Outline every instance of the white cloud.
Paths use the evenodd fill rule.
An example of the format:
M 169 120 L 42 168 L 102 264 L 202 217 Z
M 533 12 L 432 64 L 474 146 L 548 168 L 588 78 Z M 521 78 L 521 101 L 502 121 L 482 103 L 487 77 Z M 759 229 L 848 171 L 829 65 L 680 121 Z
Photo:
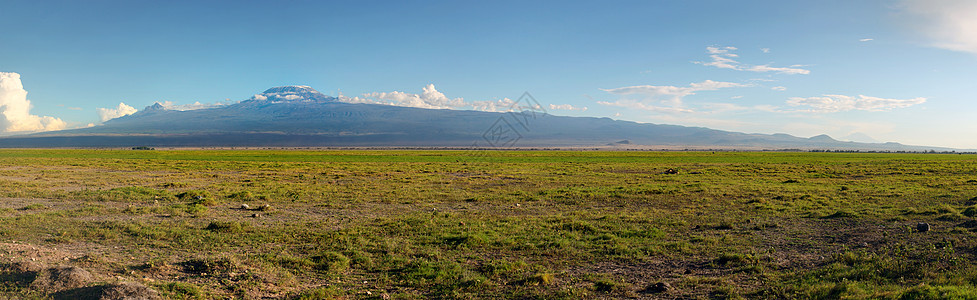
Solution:
M 100 120 L 102 122 L 128 115 L 130 115 L 138 111 L 137 109 L 124 103 L 120 102 L 116 108 L 97 108 L 96 110 Z
M 977 54 L 977 1 L 969 0 L 943 0 L 939 1 L 927 0 L 901 0 L 899 8 L 911 17 L 905 18 L 912 21 L 911 27 L 921 31 L 925 35 L 933 40 L 933 46 L 950 50 L 968 52 Z
M 511 111 L 516 103 L 512 100 L 508 98 L 502 98 L 504 99 L 496 100 L 474 101 L 471 103 L 472 109 L 479 111 L 498 112 Z
M 39 116 L 29 114 L 32 107 L 31 103 L 27 98 L 27 91 L 23 89 L 22 83 L 20 79 L 20 74 L 9 72 L 0 72 L 0 131 L 5 132 L 30 132 L 60 130 L 65 128 L 68 124 L 60 119 L 48 116 Z
M 564 104 L 558 105 L 550 104 L 549 107 L 552 110 L 563 110 L 580 111 L 584 111 L 588 110 L 588 107 L 574 107 L 573 105 L 569 104 Z
M 734 47 L 707 47 L 707 51 L 710 55 L 712 61 L 708 62 L 695 62 L 695 63 L 719 68 L 755 72 L 772 72 L 784 74 L 810 74 L 809 70 L 797 67 L 797 65 L 789 67 L 772 67 L 768 65 L 753 65 L 742 63 L 733 59 L 739 56 L 730 52 L 738 49 Z M 769 52 L 768 48 L 760 49 L 765 53 Z
M 446 109 L 459 108 L 467 106 L 462 98 L 458 98 L 452 99 L 447 97 L 442 93 L 436 90 L 432 83 L 423 88 L 422 94 L 413 94 L 396 91 L 392 92 L 377 92 L 366 94 L 363 96 L 385 101 L 391 105 L 433 109 Z
M 224 100 L 226 101 L 214 103 L 202 103 L 198 101 L 191 104 L 176 104 L 172 101 L 156 102 L 158 103 L 168 110 L 185 111 L 205 109 L 223 106 L 233 104 L 238 102 L 227 99 Z M 259 95 L 255 95 L 255 99 L 264 100 L 266 97 Z M 263 97 L 264 99 L 258 99 Z
M 350 97 L 343 95 L 340 93 L 337 97 L 337 101 L 347 103 L 351 103 L 358 104 L 356 103 L 365 104 L 388 104 L 374 99 L 363 98 L 357 97 Z
M 613 94 L 622 95 L 630 95 L 635 94 L 644 96 L 651 100 L 659 100 L 673 106 L 680 106 L 684 97 L 694 94 L 699 91 L 717 90 L 722 88 L 739 87 L 749 86 L 737 83 L 707 80 L 699 83 L 691 83 L 688 87 L 666 86 L 654 86 L 650 85 L 632 86 L 602 90 Z
M 714 54 L 709 56 L 714 60 L 711 62 L 705 62 L 707 63 L 698 62 L 708 66 L 713 66 L 719 68 L 738 70 L 741 70 L 740 63 L 732 59 L 725 57 L 721 55 Z
M 434 109 L 467 109 L 480 111 L 497 112 L 505 112 L 514 110 L 516 102 L 508 98 L 495 100 L 473 101 L 468 102 L 461 98 L 449 98 L 435 88 L 434 84 L 429 84 L 423 88 L 421 94 L 414 94 L 396 91 L 392 92 L 376 92 L 363 94 L 362 97 L 350 97 L 340 94 L 337 98 L 338 101 L 348 103 L 376 104 L 408 107 L 412 107 Z
M 859 40 L 861 42 L 867 42 L 875 40 L 871 38 L 864 38 Z
M 776 87 L 772 87 L 771 90 L 779 91 L 783 91 L 787 90 L 787 88 L 782 86 L 774 86 Z
M 769 53 L 770 52 L 770 48 L 760 48 L 761 52 L 765 53 Z
M 805 98 L 797 97 L 793 97 L 786 101 L 788 105 L 795 106 L 808 106 L 813 108 L 807 112 L 838 112 L 854 110 L 871 111 L 884 111 L 896 108 L 904 108 L 923 103 L 928 99 L 920 97 L 909 99 L 889 99 L 860 95 L 857 97 L 842 95 L 825 95 L 820 97 L 809 97 Z
M 759 65 L 755 66 L 746 67 L 742 70 L 748 71 L 759 72 L 775 72 L 783 74 L 808 74 L 811 72 L 808 70 L 799 68 L 791 67 L 771 67 L 768 65 Z

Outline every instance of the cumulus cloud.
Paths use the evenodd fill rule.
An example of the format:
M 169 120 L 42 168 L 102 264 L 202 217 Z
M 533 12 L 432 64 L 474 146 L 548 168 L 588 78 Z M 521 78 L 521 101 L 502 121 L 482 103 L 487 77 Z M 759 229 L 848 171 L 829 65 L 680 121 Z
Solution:
M 977 1 L 969 0 L 942 0 L 938 1 L 926 0 L 902 0 L 898 7 L 909 16 L 908 20 L 914 23 L 912 27 L 919 30 L 933 41 L 933 46 L 950 50 L 968 52 L 977 54 Z
M 176 104 L 172 101 L 156 102 L 158 103 L 168 110 L 184 111 L 204 109 L 218 107 L 231 104 L 236 103 L 236 102 L 229 100 L 225 100 L 225 102 L 209 103 L 202 103 L 198 101 L 191 104 Z M 255 95 L 256 97 L 261 95 Z
M 68 124 L 60 119 L 48 116 L 40 116 L 29 114 L 32 107 L 31 103 L 27 98 L 27 92 L 22 85 L 20 74 L 9 72 L 0 72 L 0 131 L 5 132 L 30 132 L 60 130 L 65 128 Z
M 460 108 L 467 105 L 462 98 L 449 98 L 437 90 L 433 84 L 429 84 L 423 88 L 421 94 L 412 94 L 398 91 L 390 92 L 377 92 L 366 94 L 363 96 L 384 101 L 392 105 L 401 106 L 422 108 L 435 109 L 445 109 Z
M 576 107 L 570 104 L 563 104 L 559 105 L 549 104 L 549 108 L 552 110 L 561 110 L 580 111 L 584 111 L 588 110 L 588 107 Z
M 472 109 L 477 111 L 498 112 L 504 112 L 513 111 L 514 106 L 516 105 L 515 101 L 508 98 L 502 98 L 504 99 L 495 100 L 473 101 L 471 104 Z
M 779 91 L 783 91 L 787 90 L 787 88 L 782 86 L 774 86 L 776 87 L 772 87 L 771 90 Z
M 124 103 L 120 102 L 118 106 L 114 108 L 97 108 L 96 110 L 101 122 L 104 122 L 113 119 L 132 114 L 138 111 L 137 109 Z
M 612 94 L 623 95 L 640 95 L 646 97 L 646 99 L 654 101 L 661 101 L 672 106 L 680 106 L 684 97 L 695 94 L 696 92 L 703 91 L 717 90 L 723 88 L 744 87 L 749 85 L 736 83 L 707 80 L 699 83 L 691 83 L 688 87 L 668 86 L 655 86 L 649 85 L 631 86 L 609 89 L 601 89 Z
M 357 97 L 349 97 L 344 95 L 340 93 L 337 97 L 337 101 L 346 103 L 363 104 L 385 104 L 389 105 L 389 103 L 385 103 L 381 101 L 374 99 L 365 98 Z M 264 100 L 263 98 L 258 100 Z M 255 97 L 260 96 L 259 94 Z
M 734 59 L 740 57 L 736 54 L 731 52 L 738 49 L 734 47 L 707 47 L 707 52 L 712 60 L 708 62 L 695 62 L 695 63 L 719 68 L 755 72 L 772 72 L 784 74 L 809 74 L 810 71 L 796 66 L 786 67 L 771 67 L 769 64 L 765 65 L 752 65 L 740 62 Z M 760 50 L 765 53 L 769 52 L 769 48 L 764 48 Z
M 362 97 L 350 97 L 340 94 L 337 98 L 338 102 L 353 103 L 376 104 L 409 107 L 436 109 L 453 109 L 472 110 L 492 112 L 504 112 L 513 111 L 516 107 L 516 101 L 506 98 L 495 100 L 466 101 L 462 98 L 449 98 L 441 92 L 437 90 L 433 84 L 429 84 L 423 88 L 421 94 L 415 94 L 397 91 L 389 92 L 376 92 L 363 94 Z
M 870 111 L 885 111 L 897 108 L 904 108 L 924 103 L 928 99 L 921 97 L 906 99 L 890 99 L 860 95 L 856 97 L 843 95 L 824 95 L 820 97 L 809 97 L 805 98 L 799 97 L 792 97 L 787 100 L 787 104 L 794 106 L 807 106 L 811 108 L 808 112 L 839 112 L 855 110 Z

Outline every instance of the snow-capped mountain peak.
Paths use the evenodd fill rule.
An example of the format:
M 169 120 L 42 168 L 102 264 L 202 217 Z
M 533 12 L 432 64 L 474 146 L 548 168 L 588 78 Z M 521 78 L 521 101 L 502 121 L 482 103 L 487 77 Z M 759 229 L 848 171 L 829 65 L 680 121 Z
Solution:
M 319 102 L 334 101 L 335 98 L 323 94 L 309 86 L 294 85 L 292 86 L 286 86 L 274 87 L 254 96 L 249 100 L 259 101 L 282 102 L 300 102 L 304 101 L 311 102 Z

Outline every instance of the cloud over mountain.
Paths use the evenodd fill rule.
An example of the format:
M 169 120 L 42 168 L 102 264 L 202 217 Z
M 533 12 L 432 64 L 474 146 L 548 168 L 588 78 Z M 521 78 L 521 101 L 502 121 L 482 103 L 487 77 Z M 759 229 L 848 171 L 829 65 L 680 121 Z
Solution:
M 375 92 L 363 94 L 362 97 L 348 97 L 340 94 L 337 98 L 337 101 L 348 103 L 377 104 L 406 107 L 437 109 L 474 110 L 478 111 L 495 112 L 504 112 L 513 110 L 513 105 L 515 105 L 515 101 L 505 98 L 494 100 L 470 101 L 466 101 L 462 98 L 450 98 L 435 88 L 434 84 L 429 84 L 422 88 L 422 94 L 415 94 L 397 91 L 389 92 Z
M 422 94 L 413 94 L 396 91 L 392 92 L 376 92 L 365 95 L 365 96 L 381 100 L 385 100 L 394 105 L 410 107 L 438 109 L 444 109 L 459 108 L 467 105 L 462 98 L 449 98 L 437 90 L 433 84 L 429 84 L 423 88 Z
M 103 122 L 120 117 L 132 114 L 137 112 L 137 109 L 124 103 L 120 102 L 116 108 L 97 108 L 96 110 L 98 115 L 101 122 Z
M 67 123 L 58 118 L 47 116 L 40 116 L 29 114 L 32 107 L 30 100 L 27 99 L 27 92 L 22 85 L 20 74 L 9 72 L 0 72 L 0 131 L 5 132 L 29 132 L 59 130 L 66 128 Z

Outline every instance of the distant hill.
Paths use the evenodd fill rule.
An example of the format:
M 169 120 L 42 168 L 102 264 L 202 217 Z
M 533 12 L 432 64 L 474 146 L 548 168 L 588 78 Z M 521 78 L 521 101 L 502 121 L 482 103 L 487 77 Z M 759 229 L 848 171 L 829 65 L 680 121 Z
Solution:
M 140 146 L 163 147 L 262 147 L 267 146 L 300 147 L 582 147 L 600 146 L 629 147 L 640 145 L 705 148 L 744 149 L 812 149 L 902 151 L 948 151 L 953 149 L 902 145 L 897 143 L 859 143 L 838 141 L 825 135 L 803 138 L 782 134 L 748 134 L 697 127 L 640 123 L 603 118 L 555 116 L 545 113 L 538 104 L 528 100 L 515 111 L 505 113 L 439 109 L 425 109 L 376 104 L 357 104 L 341 102 L 306 86 L 285 86 L 272 88 L 236 104 L 187 111 L 169 110 L 157 103 L 134 114 L 111 120 L 94 127 L 0 138 L 0 147 L 121 147 Z

